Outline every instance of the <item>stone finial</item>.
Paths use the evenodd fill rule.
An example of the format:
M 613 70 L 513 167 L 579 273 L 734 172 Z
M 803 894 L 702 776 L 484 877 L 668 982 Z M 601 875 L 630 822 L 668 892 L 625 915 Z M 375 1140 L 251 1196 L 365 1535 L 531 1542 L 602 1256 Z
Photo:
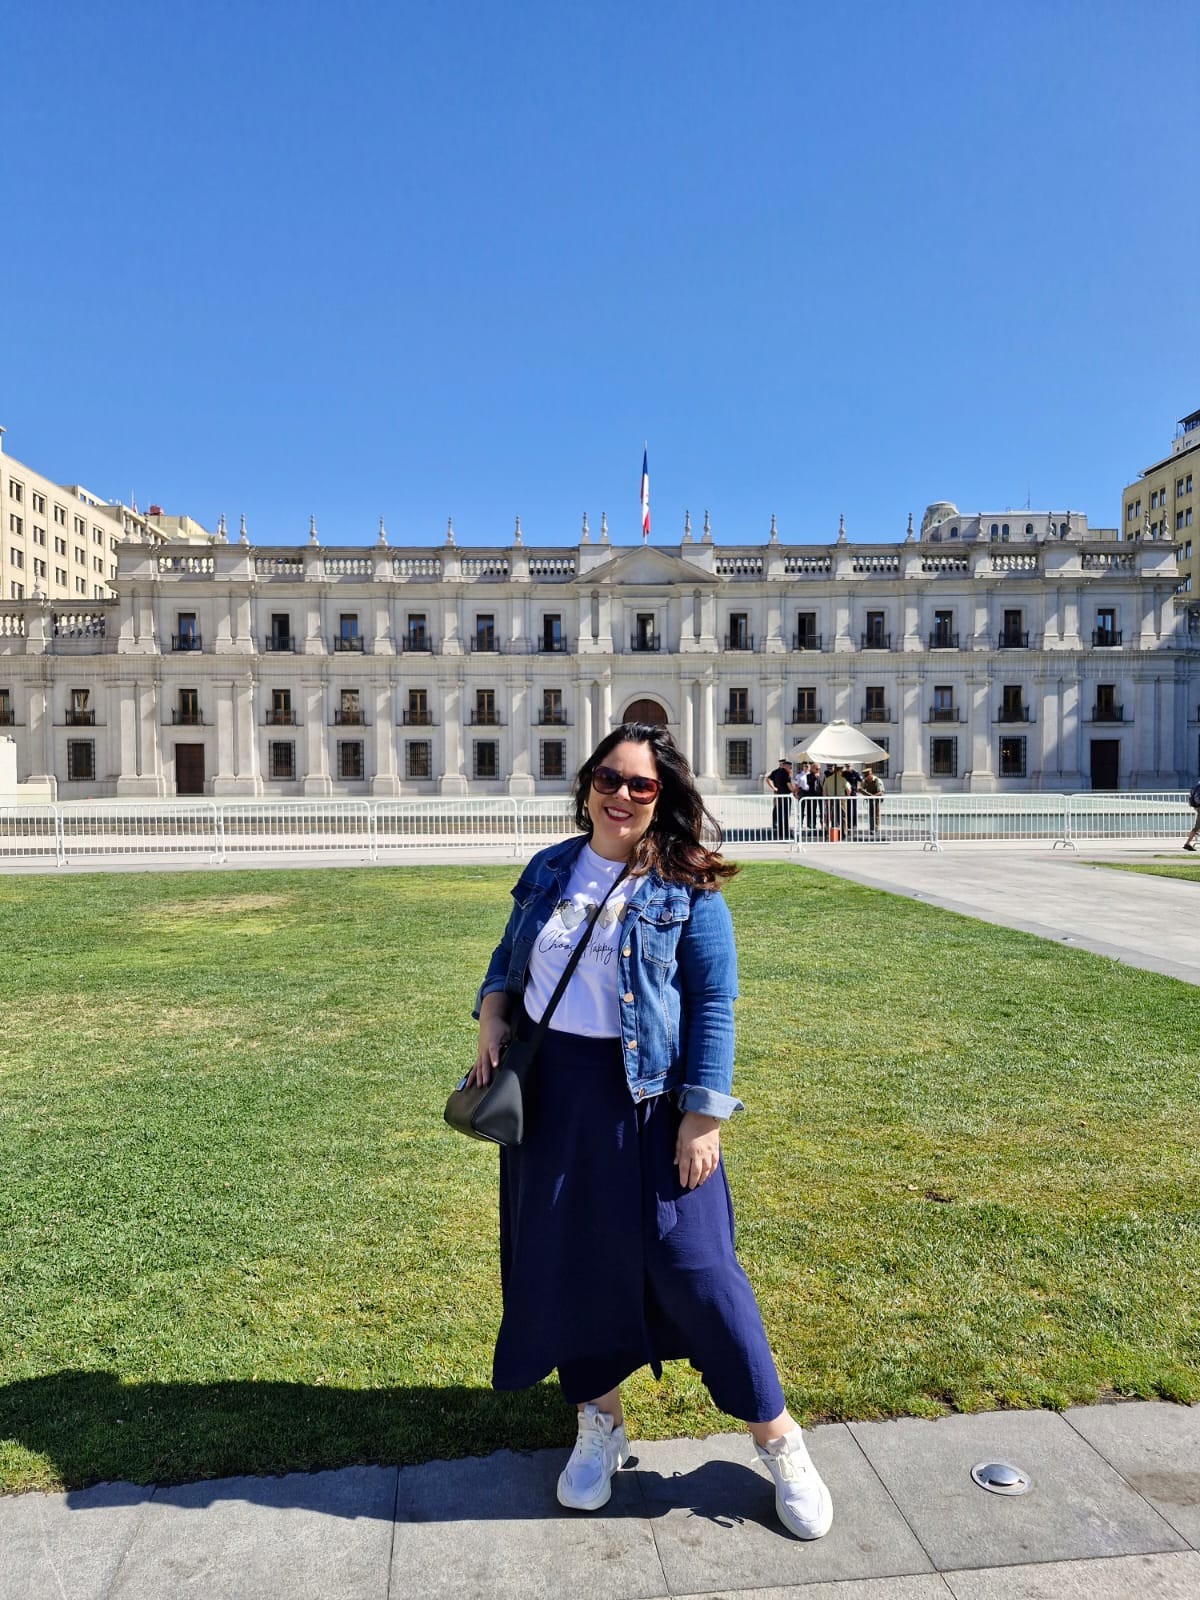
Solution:
M 710 522 L 709 511 L 706 509 L 704 515 L 704 519 L 702 531 L 702 543 L 709 544 L 713 543 Z
M 249 544 L 245 514 L 243 513 L 240 518 L 239 543 L 244 546 Z
M 585 511 L 582 517 L 581 538 L 580 543 L 590 543 L 590 535 L 587 512 Z
M 601 528 L 600 533 L 600 542 L 603 544 L 609 544 L 609 537 L 606 513 L 602 512 Z
M 39 583 L 35 583 L 34 587 L 32 591 L 31 598 L 34 603 L 44 603 L 47 598 L 46 594 Z
M 690 519 L 690 511 L 685 509 L 682 543 L 688 543 L 692 542 L 692 537 Z
M 845 529 L 844 514 L 839 514 L 839 525 L 837 541 L 840 544 L 847 542 Z
M 772 512 L 769 533 L 769 543 L 775 544 L 778 543 L 778 537 L 776 515 Z
M 381 548 L 385 548 L 388 543 L 384 520 L 383 516 L 380 516 L 377 540 L 377 545 Z
M 448 516 L 445 543 L 448 546 L 454 546 L 454 537 L 452 521 L 452 517 Z
M 216 532 L 216 536 L 217 542 L 227 543 L 228 539 L 227 528 L 225 514 L 222 512 L 219 516 Z
M 315 522 L 315 515 L 310 514 L 310 525 L 308 535 L 308 543 L 311 547 L 320 544 Z
M 913 515 L 910 510 L 907 521 L 906 542 L 910 542 L 914 539 L 913 520 Z
M 513 538 L 514 546 L 522 546 L 522 536 L 520 518 L 518 514 L 515 518 L 514 536 Z

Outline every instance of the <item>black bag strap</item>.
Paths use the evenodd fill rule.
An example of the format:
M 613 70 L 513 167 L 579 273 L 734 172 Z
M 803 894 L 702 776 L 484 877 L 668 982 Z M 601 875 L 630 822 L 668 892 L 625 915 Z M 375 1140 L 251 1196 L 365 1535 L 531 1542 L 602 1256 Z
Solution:
M 589 942 L 596 923 L 607 900 L 630 871 L 627 864 L 615 879 L 602 899 L 590 915 L 583 934 L 572 953 L 551 997 L 528 1042 L 529 1056 L 534 1056 L 540 1048 L 549 1025 L 549 1021 L 564 992 L 569 981 Z

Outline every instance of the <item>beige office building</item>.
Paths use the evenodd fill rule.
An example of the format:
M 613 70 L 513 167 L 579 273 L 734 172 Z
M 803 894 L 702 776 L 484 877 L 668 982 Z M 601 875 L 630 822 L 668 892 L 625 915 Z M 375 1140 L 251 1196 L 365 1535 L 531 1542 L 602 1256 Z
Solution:
M 1169 454 L 1146 468 L 1136 481 L 1122 491 L 1121 529 L 1126 540 L 1172 540 L 1177 548 L 1179 587 L 1185 610 L 1200 604 L 1200 409 L 1179 420 Z
M 86 608 L 89 602 L 113 598 L 118 547 L 123 540 L 133 539 L 152 544 L 211 542 L 214 536 L 188 516 L 167 516 L 155 505 L 145 514 L 116 502 L 107 502 L 78 484 L 61 485 L 3 451 L 5 429 L 0 428 L 0 600 L 17 601 L 41 597 Z

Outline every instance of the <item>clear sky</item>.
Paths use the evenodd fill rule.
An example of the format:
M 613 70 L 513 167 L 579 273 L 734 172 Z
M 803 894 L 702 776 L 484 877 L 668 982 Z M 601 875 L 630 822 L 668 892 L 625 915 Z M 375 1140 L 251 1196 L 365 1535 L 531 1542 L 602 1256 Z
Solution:
M 451 514 L 460 544 L 506 543 L 519 513 L 527 543 L 574 542 L 584 510 L 618 542 L 636 542 L 642 441 L 649 441 L 654 542 L 671 542 L 708 508 L 717 542 L 761 541 L 775 512 L 786 541 L 826 541 L 843 513 L 852 539 L 892 539 L 934 498 L 975 509 L 1070 507 L 1113 527 L 1122 484 L 1167 450 L 1176 418 L 1200 406 L 1198 101 L 1200 10 L 1168 1 L 816 5 L 694 0 L 377 3 L 7 0 L 0 30 L 3 230 L 0 256 L 0 418 L 9 452 L 52 477 L 214 523 L 244 512 L 255 543 L 300 542 L 314 513 L 323 543 L 369 543 L 383 514 L 393 543 L 438 542 Z

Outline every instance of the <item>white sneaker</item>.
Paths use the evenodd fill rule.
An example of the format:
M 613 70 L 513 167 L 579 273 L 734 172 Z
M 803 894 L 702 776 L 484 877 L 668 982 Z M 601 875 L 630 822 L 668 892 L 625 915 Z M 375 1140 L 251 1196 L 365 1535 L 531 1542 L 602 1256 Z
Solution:
M 832 1497 L 811 1460 L 798 1425 L 790 1433 L 763 1446 L 755 1444 L 756 1454 L 768 1468 L 776 1487 L 776 1511 L 785 1528 L 800 1539 L 811 1540 L 825 1536 L 833 1523 Z
M 577 1440 L 571 1456 L 558 1479 L 557 1496 L 559 1503 L 566 1508 L 587 1511 L 597 1510 L 609 1501 L 611 1494 L 611 1479 L 615 1471 L 629 1460 L 630 1452 L 623 1423 L 615 1427 L 611 1416 L 588 1403 L 579 1414 Z

